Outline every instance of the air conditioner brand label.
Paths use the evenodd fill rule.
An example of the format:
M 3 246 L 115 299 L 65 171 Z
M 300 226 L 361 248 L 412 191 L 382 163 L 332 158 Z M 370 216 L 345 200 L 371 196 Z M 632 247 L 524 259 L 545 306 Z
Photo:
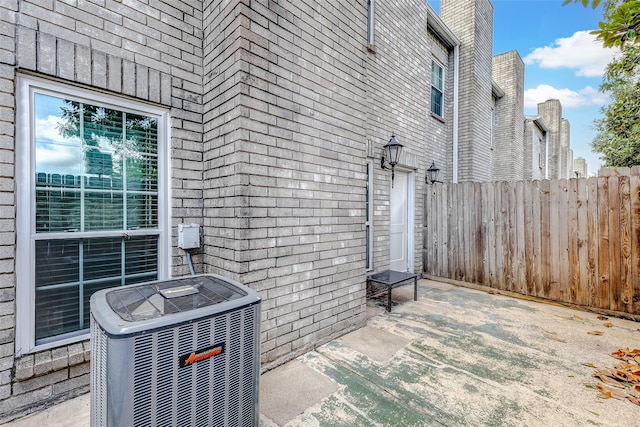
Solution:
M 198 350 L 189 354 L 183 355 L 179 357 L 179 367 L 185 367 L 221 354 L 224 353 L 225 347 L 225 343 L 221 343 L 202 349 Z

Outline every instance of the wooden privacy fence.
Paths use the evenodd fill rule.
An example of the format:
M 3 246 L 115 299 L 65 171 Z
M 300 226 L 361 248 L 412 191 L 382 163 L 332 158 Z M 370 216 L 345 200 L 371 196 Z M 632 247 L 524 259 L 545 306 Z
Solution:
M 629 314 L 635 319 L 640 312 L 640 167 L 615 171 L 612 175 L 595 178 L 510 182 L 439 184 L 425 186 L 423 263 L 425 275 L 479 284 L 493 288 L 602 310 Z

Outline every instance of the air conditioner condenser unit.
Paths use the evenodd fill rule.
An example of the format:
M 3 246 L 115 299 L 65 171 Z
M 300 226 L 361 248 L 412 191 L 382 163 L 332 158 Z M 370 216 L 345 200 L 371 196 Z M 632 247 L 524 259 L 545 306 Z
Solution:
M 230 279 L 215 275 L 202 275 L 108 289 L 96 292 L 91 298 L 91 426 L 232 426 L 253 427 L 258 425 L 259 415 L 258 387 L 260 364 L 260 299 L 256 292 Z

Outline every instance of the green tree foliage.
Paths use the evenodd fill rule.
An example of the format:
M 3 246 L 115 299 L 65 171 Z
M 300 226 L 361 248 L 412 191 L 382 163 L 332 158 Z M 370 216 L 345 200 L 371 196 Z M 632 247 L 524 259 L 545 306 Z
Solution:
M 600 90 L 611 95 L 611 103 L 602 109 L 603 117 L 595 121 L 597 134 L 592 143 L 593 150 L 600 154 L 607 167 L 627 167 L 640 164 L 640 0 L 607 0 L 604 4 L 603 21 L 599 23 L 599 29 L 591 32 L 609 48 L 617 48 L 621 51 L 607 67 Z M 590 4 L 590 0 L 565 0 L 565 4 L 574 2 L 581 3 L 586 7 Z M 596 8 L 601 0 L 591 0 L 592 7 Z
M 592 31 L 603 43 L 605 47 L 622 47 L 628 44 L 633 44 L 639 42 L 640 30 L 640 1 L 636 0 L 607 0 L 604 5 L 604 20 L 599 23 L 599 29 Z M 571 3 L 580 3 L 586 7 L 590 4 L 593 9 L 597 8 L 601 2 L 600 0 L 565 0 L 564 5 Z

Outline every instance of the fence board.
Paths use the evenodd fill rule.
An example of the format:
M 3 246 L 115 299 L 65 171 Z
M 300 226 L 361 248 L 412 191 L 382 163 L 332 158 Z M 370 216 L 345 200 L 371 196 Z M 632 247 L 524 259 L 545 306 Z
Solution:
M 619 229 L 620 247 L 619 251 L 620 255 L 620 298 L 619 303 L 615 310 L 622 311 L 631 311 L 631 300 L 632 296 L 631 281 L 631 219 L 630 196 L 630 179 L 628 175 L 619 177 Z
M 489 183 L 483 186 L 487 188 L 487 194 L 486 203 L 483 207 L 487 214 L 487 219 L 488 229 L 486 234 L 487 236 L 486 253 L 488 268 L 488 274 L 486 271 L 484 276 L 487 276 L 488 280 L 487 284 L 492 287 L 496 286 L 496 280 L 495 276 L 496 266 L 496 260 L 495 256 L 496 252 L 496 241 L 495 206 L 495 186 L 493 183 Z
M 577 182 L 577 203 L 576 207 L 577 211 L 578 237 L 578 261 L 579 265 L 578 272 L 578 289 L 576 303 L 582 305 L 588 305 L 589 301 L 589 264 L 588 241 L 588 225 L 587 210 L 588 194 L 587 179 L 579 179 Z
M 458 239 L 459 237 L 457 223 L 457 198 L 456 196 L 457 190 L 456 186 L 452 184 L 447 186 L 447 195 L 449 202 L 449 206 L 450 210 L 448 216 L 448 221 L 450 229 L 448 237 L 449 242 L 448 246 L 449 250 L 449 261 L 448 265 L 449 275 L 450 278 L 457 278 L 457 256 L 459 248 Z
M 595 307 L 599 307 L 599 265 L 598 261 L 599 249 L 598 245 L 599 241 L 598 224 L 599 220 L 598 213 L 598 178 L 590 178 L 587 183 L 588 189 L 587 212 L 587 228 L 588 250 L 588 306 Z
M 609 283 L 610 291 L 609 298 L 611 311 L 619 308 L 621 300 L 620 249 L 621 248 L 620 235 L 617 231 L 620 227 L 620 213 L 619 176 L 612 176 L 608 178 L 609 183 L 608 187 L 609 205 Z
M 541 295 L 542 281 L 542 255 L 541 232 L 541 201 L 542 197 L 541 186 L 541 182 L 536 180 L 531 184 L 530 193 L 532 200 L 532 220 L 531 224 L 532 238 L 532 288 L 531 295 L 536 296 Z
M 610 308 L 609 295 L 609 208 L 608 181 L 608 177 L 602 177 L 598 179 L 598 244 L 599 248 L 598 261 L 599 279 L 598 290 L 599 292 L 598 297 L 597 306 L 608 309 Z
M 533 252 L 534 248 L 533 241 L 533 200 L 531 190 L 533 187 L 533 183 L 527 183 L 523 183 L 523 211 L 524 219 L 523 223 L 524 227 L 524 239 L 523 243 L 524 247 L 524 288 L 521 292 L 532 296 L 534 291 L 533 274 Z
M 558 269 L 559 274 L 558 279 L 558 286 L 559 298 L 562 302 L 570 300 L 569 283 L 569 256 L 568 252 L 569 236 L 567 232 L 568 226 L 568 180 L 562 179 L 560 182 L 558 205 L 558 224 L 557 235 L 559 251 L 560 255 Z
M 567 199 L 568 245 L 568 264 L 566 268 L 568 272 L 567 276 L 568 280 L 567 285 L 569 302 L 575 303 L 578 298 L 578 293 L 580 270 L 580 265 L 578 255 L 578 226 L 577 205 L 578 201 L 577 188 L 577 179 L 570 179 L 567 183 Z
M 507 199 L 505 204 L 506 216 L 505 233 L 502 235 L 506 237 L 504 245 L 507 249 L 505 253 L 505 276 L 507 280 L 506 285 L 506 289 L 510 291 L 514 291 L 514 270 L 515 248 L 515 240 L 514 236 L 515 230 L 514 224 L 515 210 L 515 191 L 513 182 L 509 182 L 506 184 L 507 188 Z
M 481 207 L 483 204 L 482 195 L 482 191 L 480 183 L 473 183 L 473 190 L 475 202 L 475 209 L 473 209 L 475 218 L 475 225 L 473 229 L 474 239 L 474 254 L 473 258 L 475 259 L 474 280 L 476 283 L 483 284 L 484 276 L 484 260 L 483 256 L 485 243 L 484 242 L 484 227 Z
M 640 166 L 632 168 L 632 175 L 630 178 L 630 193 L 631 219 L 631 256 L 632 260 L 631 265 L 631 281 L 632 293 L 631 297 L 632 301 L 631 313 L 640 314 Z M 638 173 L 634 176 L 635 168 Z
M 448 270 L 449 251 L 450 251 L 448 238 L 449 224 L 446 213 L 449 205 L 448 192 L 443 190 L 443 186 L 439 184 L 437 188 L 441 190 L 441 197 L 438 201 L 440 208 L 439 225 L 442 224 L 439 228 L 440 236 L 439 242 L 441 242 L 441 246 L 439 246 L 440 255 L 439 258 L 442 262 L 441 269 L 442 274 Z
M 560 264 L 559 266 L 560 256 L 560 244 L 559 237 L 560 227 L 559 223 L 560 185 L 560 181 L 551 181 L 550 194 L 550 267 L 550 288 L 548 293 L 544 296 L 550 299 L 559 300 L 561 294 L 559 290 Z
M 541 183 L 541 227 L 541 286 L 538 291 L 537 296 L 544 297 L 549 295 L 551 287 L 551 264 L 550 260 L 551 254 L 550 238 L 551 230 L 551 197 L 550 180 L 543 180 Z
M 498 289 L 505 289 L 504 282 L 504 264 L 503 233 L 504 228 L 503 225 L 504 219 L 502 198 L 504 193 L 502 188 L 504 183 L 500 182 L 494 184 L 495 208 L 494 221 L 495 219 L 495 251 L 494 255 L 495 263 L 495 287 Z
M 514 229 L 515 243 L 515 261 L 517 266 L 514 287 L 517 292 L 522 293 L 526 293 L 526 282 L 525 237 L 525 216 L 524 212 L 525 204 L 523 182 L 517 181 L 519 182 L 515 182 L 515 225 Z
M 465 280 L 464 274 L 465 266 L 465 261 L 464 257 L 465 251 L 464 222 L 464 184 L 456 186 L 455 188 L 457 208 L 457 221 L 458 235 L 457 244 L 459 249 L 457 253 L 456 270 L 456 279 L 463 281 Z
M 462 201 L 463 205 L 462 209 L 464 213 L 463 218 L 463 225 L 464 235 L 463 239 L 464 247 L 464 253 L 462 262 L 463 270 L 463 276 L 465 281 L 473 282 L 474 278 L 472 272 L 474 263 L 472 247 L 473 240 L 472 236 L 471 227 L 474 222 L 473 215 L 475 204 L 471 190 L 472 183 L 466 183 L 462 185 L 463 195 Z M 464 208 L 464 204 L 470 207 L 468 208 Z

